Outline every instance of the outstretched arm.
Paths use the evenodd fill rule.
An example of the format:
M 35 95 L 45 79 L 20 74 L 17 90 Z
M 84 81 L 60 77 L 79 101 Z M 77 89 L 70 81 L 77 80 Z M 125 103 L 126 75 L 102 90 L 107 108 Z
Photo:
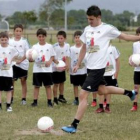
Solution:
M 132 42 L 139 41 L 140 41 L 140 36 L 132 35 L 127 34 L 123 33 L 122 32 L 118 38 L 123 40 L 130 41 L 134 41 Z

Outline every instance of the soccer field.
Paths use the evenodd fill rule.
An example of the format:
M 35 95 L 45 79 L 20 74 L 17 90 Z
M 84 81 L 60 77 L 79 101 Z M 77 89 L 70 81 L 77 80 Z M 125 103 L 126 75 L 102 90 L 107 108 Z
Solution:
M 72 134 L 60 133 L 60 135 L 57 135 L 49 133 L 42 134 L 37 131 L 37 122 L 40 117 L 45 116 L 49 116 L 53 119 L 54 123 L 54 131 L 59 132 L 62 126 L 70 124 L 73 119 L 77 109 L 77 106 L 73 106 L 72 103 L 74 98 L 72 85 L 70 85 L 69 76 L 67 72 L 67 80 L 65 84 L 65 96 L 68 101 L 68 104 L 63 104 L 56 106 L 52 109 L 47 107 L 47 101 L 45 92 L 44 87 L 41 88 L 38 103 L 38 107 L 31 107 L 30 105 L 33 99 L 32 72 L 32 63 L 30 63 L 29 74 L 27 82 L 28 84 L 27 105 L 24 106 L 20 105 L 21 97 L 21 87 L 19 79 L 15 84 L 15 93 L 13 107 L 13 113 L 7 113 L 5 107 L 4 103 L 6 99 L 5 92 L 2 96 L 3 104 L 3 109 L 0 113 L 0 140 L 45 140 L 43 139 L 52 140 L 77 140 L 75 139 L 84 140 L 140 140 L 140 135 L 139 131 L 140 127 L 140 111 L 134 112 L 130 112 L 131 106 L 132 108 L 132 103 L 128 97 L 120 95 L 112 95 L 111 105 L 110 108 L 112 112 L 109 114 L 104 113 L 100 114 L 96 114 L 94 111 L 96 110 L 98 106 L 94 108 L 90 106 L 92 99 L 92 95 L 90 95 L 88 101 L 89 105 L 85 114 L 79 125 L 78 130 L 79 130 L 76 134 Z M 116 40 L 111 43 L 118 48 L 121 53 L 120 60 L 120 71 L 118 80 L 119 86 L 128 89 L 133 89 L 133 68 L 128 65 L 128 59 L 132 52 L 132 42 L 120 41 Z M 29 42 L 33 44 L 37 42 L 35 37 L 29 38 Z M 70 41 L 72 37 L 68 38 L 68 41 Z M 71 44 L 73 42 L 68 42 Z

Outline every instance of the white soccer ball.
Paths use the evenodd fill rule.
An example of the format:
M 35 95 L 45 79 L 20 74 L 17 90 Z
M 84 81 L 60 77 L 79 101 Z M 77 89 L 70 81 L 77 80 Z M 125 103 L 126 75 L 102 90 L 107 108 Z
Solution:
M 33 49 L 29 49 L 28 51 L 27 49 L 26 56 L 26 57 L 28 60 L 31 59 L 35 60 L 38 56 L 38 55 L 37 51 Z
M 140 64 L 140 54 L 133 54 L 131 58 L 132 62 L 136 65 L 139 66 Z
M 61 60 L 59 60 L 57 61 L 60 63 L 56 64 L 56 68 L 58 72 L 61 72 L 65 70 L 65 66 L 66 66 L 65 62 Z
M 47 132 L 51 130 L 52 128 L 53 130 L 54 123 L 52 119 L 50 117 L 44 116 L 45 117 L 41 117 L 38 121 L 37 125 L 38 129 L 39 129 L 43 132 Z

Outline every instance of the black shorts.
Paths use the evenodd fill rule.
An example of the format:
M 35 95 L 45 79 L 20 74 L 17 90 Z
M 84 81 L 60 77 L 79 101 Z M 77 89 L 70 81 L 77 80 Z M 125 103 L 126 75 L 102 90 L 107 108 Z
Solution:
M 42 82 L 44 86 L 49 86 L 53 85 L 52 78 L 52 73 L 33 73 L 33 85 L 37 87 L 38 87 L 42 86 Z
M 117 79 L 112 79 L 112 76 L 104 76 L 104 78 L 106 82 L 106 86 L 113 86 L 118 87 L 118 84 Z
M 84 75 L 70 75 L 70 80 L 71 84 L 73 84 L 75 86 L 81 86 L 81 88 L 87 76 L 87 74 L 82 74 Z
M 13 79 L 16 80 L 20 78 L 25 77 L 27 80 L 28 71 L 14 65 L 13 68 Z
M 53 72 L 52 75 L 53 82 L 54 84 L 58 84 L 62 83 L 66 81 L 66 75 L 65 71 L 61 72 Z
M 89 70 L 90 69 L 87 70 L 88 74 L 88 75 L 82 87 L 82 89 L 86 91 L 93 92 L 98 91 L 98 87 L 101 85 L 106 85 L 106 83 L 104 79 L 104 76 L 103 76 L 105 72 L 105 68 L 101 69 Z
M 0 75 L 0 91 L 9 91 L 13 90 L 13 81 L 12 77 L 1 77 Z
M 140 72 L 136 71 L 134 73 L 134 84 L 136 85 L 140 85 Z

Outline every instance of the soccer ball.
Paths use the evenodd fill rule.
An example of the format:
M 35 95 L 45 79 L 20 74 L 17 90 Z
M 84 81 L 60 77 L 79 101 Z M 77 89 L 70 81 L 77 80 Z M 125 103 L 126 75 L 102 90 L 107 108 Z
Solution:
M 129 61 L 130 65 L 134 66 L 132 65 L 135 64 L 133 65 L 139 66 L 140 64 L 140 54 L 132 54 L 134 55 L 130 56 Z M 132 63 L 133 63 L 134 64 L 132 64 Z
M 61 60 L 59 60 L 57 61 L 60 63 L 56 64 L 56 68 L 58 72 L 61 72 L 65 70 L 65 66 L 66 66 L 65 62 Z
M 26 57 L 28 60 L 31 59 L 35 60 L 38 56 L 38 55 L 37 51 L 33 49 L 29 49 L 28 51 L 27 49 L 26 56 Z
M 41 117 L 38 121 L 37 126 L 40 131 L 41 129 L 41 132 L 48 132 L 52 129 L 53 129 L 54 122 L 53 121 L 50 117 L 44 116 L 45 117 Z

